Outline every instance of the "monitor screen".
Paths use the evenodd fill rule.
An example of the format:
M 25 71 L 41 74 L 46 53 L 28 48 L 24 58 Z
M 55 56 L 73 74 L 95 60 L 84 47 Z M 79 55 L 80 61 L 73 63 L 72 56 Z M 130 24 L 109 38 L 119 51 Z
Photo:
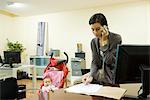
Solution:
M 1 56 L 0 57 L 0 63 L 3 63 Z
M 80 58 L 85 59 L 85 53 L 83 52 L 80 53 L 76 52 L 75 55 L 75 57 L 79 57 Z
M 20 52 L 14 51 L 4 51 L 4 60 L 5 64 L 10 64 L 10 67 L 14 67 L 11 65 L 14 63 L 18 63 L 16 64 L 21 63 L 21 59 Z
M 140 66 L 142 65 L 146 65 L 150 66 L 150 45 L 119 45 L 117 49 L 116 60 L 116 71 L 115 82 L 116 84 L 133 83 L 141 83 L 141 73 Z

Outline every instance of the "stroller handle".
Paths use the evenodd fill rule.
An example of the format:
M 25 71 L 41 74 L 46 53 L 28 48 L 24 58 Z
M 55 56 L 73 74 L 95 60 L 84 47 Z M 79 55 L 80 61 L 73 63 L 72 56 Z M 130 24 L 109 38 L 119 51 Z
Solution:
M 66 57 L 65 65 L 66 64 L 67 64 L 69 59 L 68 55 L 65 51 L 64 53 Z
M 69 59 L 69 57 L 67 53 L 65 51 L 64 54 L 66 57 L 66 61 L 63 63 L 67 64 Z M 53 57 L 53 52 L 50 54 L 51 58 Z
M 51 52 L 50 56 L 52 59 L 53 55 L 53 52 Z

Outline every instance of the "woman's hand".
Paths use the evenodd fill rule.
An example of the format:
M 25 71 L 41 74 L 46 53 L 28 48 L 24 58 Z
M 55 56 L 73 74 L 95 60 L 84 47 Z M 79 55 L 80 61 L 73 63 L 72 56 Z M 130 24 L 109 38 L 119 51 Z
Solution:
M 100 46 L 103 46 L 107 44 L 108 42 L 108 36 L 109 34 L 107 26 L 104 25 L 101 29 L 102 36 L 101 37 L 100 42 Z
M 84 84 L 88 84 L 92 82 L 93 78 L 89 73 L 84 75 L 83 74 L 82 81 Z

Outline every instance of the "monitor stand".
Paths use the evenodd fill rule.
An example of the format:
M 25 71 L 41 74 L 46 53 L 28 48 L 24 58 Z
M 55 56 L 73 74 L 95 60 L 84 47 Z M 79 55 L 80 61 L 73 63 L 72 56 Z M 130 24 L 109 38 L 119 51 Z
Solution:
M 13 61 L 11 57 L 9 60 L 9 64 L 10 68 L 13 68 L 13 64 L 12 66 L 13 62 L 12 64 Z
M 10 68 L 14 68 L 13 67 L 12 63 L 8 64 L 10 65 Z
M 150 85 L 149 87 L 150 83 L 150 66 L 148 65 L 143 65 L 139 68 L 141 68 L 141 75 L 142 85 L 141 89 L 143 89 L 143 91 L 139 96 L 139 98 L 144 99 L 145 97 L 146 99 L 149 94 L 150 96 Z

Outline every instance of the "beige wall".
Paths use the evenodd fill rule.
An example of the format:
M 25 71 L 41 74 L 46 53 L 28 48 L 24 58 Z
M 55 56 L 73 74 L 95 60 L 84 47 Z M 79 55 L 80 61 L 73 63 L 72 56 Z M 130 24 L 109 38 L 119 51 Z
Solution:
M 13 27 L 12 29 L 13 23 L 13 18 L 3 15 L 0 14 L 0 55 L 3 56 L 3 50 L 7 49 L 6 48 L 6 41 L 7 43 L 6 39 L 9 38 L 13 38 L 11 37 L 12 35 L 13 37 L 14 31 Z M 9 35 L 11 34 L 11 36 Z
M 26 48 L 27 48 L 26 52 L 28 56 L 30 55 L 34 55 L 36 52 L 37 30 L 37 26 L 39 21 L 44 21 L 48 22 L 49 26 L 49 46 L 50 48 L 59 49 L 68 53 L 70 58 L 74 57 L 74 52 L 78 51 L 77 50 L 76 47 L 76 43 L 79 42 L 83 44 L 83 49 L 86 53 L 87 66 L 88 68 L 90 67 L 91 57 L 90 42 L 93 37 L 94 37 L 88 24 L 88 21 L 91 15 L 95 14 L 93 13 L 101 12 L 105 14 L 108 20 L 109 27 L 112 32 L 118 33 L 122 36 L 123 42 L 123 44 L 150 44 L 150 12 L 150 5 L 148 1 L 149 0 L 141 0 L 141 2 L 127 3 L 126 4 L 114 5 L 105 6 L 93 8 L 77 10 L 73 11 L 62 12 L 56 13 L 37 16 L 27 17 L 20 17 L 14 18 L 12 23 L 13 23 L 14 28 L 10 27 L 11 30 L 15 29 L 14 30 L 14 34 L 9 34 L 10 41 L 11 40 L 17 40 L 23 43 Z M 9 22 L 9 18 L 8 17 L 8 23 L 11 23 Z

